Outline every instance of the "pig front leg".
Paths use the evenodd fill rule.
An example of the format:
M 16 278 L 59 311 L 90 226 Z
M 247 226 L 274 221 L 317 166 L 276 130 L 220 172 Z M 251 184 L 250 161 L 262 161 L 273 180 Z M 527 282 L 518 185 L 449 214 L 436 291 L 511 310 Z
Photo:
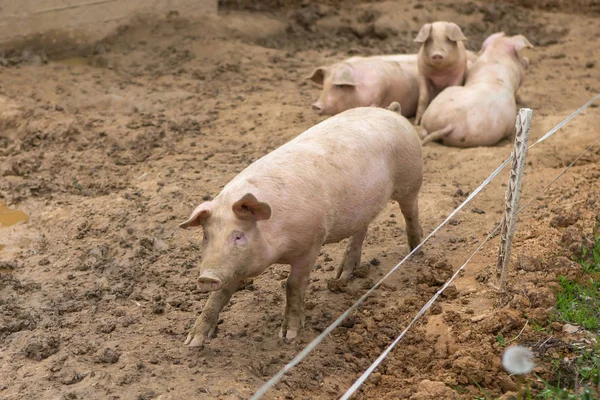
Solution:
M 310 272 L 315 262 L 318 252 L 318 248 L 316 251 L 312 251 L 310 256 L 300 260 L 291 263 L 291 270 L 286 282 L 286 306 L 281 327 L 279 334 L 280 338 L 292 339 L 296 337 L 301 327 L 304 326 L 304 296 L 309 279 Z
M 415 125 L 420 125 L 422 117 L 427 107 L 429 102 L 430 90 L 430 86 L 428 80 L 425 76 L 419 74 L 418 78 L 419 88 L 419 96 L 418 103 L 415 120 Z
M 364 240 L 366 236 L 368 227 L 360 231 L 350 238 L 346 248 L 343 260 L 336 272 L 336 278 L 339 279 L 346 280 L 350 278 L 355 268 L 359 265 L 361 260 L 362 246 Z
M 201 347 L 209 338 L 213 337 L 217 326 L 218 318 L 220 312 L 229 301 L 232 295 L 239 287 L 240 281 L 233 280 L 222 286 L 219 290 L 211 293 L 203 309 L 201 314 L 197 319 L 193 327 L 186 338 L 185 343 L 191 347 Z

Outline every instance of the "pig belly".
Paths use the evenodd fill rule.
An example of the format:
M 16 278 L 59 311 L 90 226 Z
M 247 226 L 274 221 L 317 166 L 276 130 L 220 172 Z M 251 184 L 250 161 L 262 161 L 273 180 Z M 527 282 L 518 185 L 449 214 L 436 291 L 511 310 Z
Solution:
M 334 206 L 325 243 L 335 243 L 356 233 L 369 225 L 385 207 L 394 189 L 392 179 L 389 174 L 389 167 L 380 162 L 366 167 L 358 174 L 352 174 L 348 183 L 343 190 L 337 193 L 337 202 Z

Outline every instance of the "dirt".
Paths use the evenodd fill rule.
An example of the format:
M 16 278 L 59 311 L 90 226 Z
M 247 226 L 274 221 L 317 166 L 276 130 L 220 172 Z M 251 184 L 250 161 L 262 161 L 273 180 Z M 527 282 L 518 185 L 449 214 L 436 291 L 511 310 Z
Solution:
M 29 220 L 0 229 L 0 357 L 0 398 L 122 398 L 126 399 L 247 398 L 407 253 L 403 218 L 391 203 L 370 228 L 357 276 L 345 286 L 330 283 L 345 243 L 324 246 L 307 291 L 307 325 L 294 342 L 281 342 L 276 336 L 283 308 L 287 266 L 274 266 L 234 295 L 222 314 L 216 338 L 201 350 L 182 345 L 206 298 L 194 285 L 198 273 L 200 233 L 181 232 L 177 226 L 199 202 L 213 197 L 239 170 L 321 120 L 309 107 L 320 91 L 304 79 L 314 67 L 352 55 L 417 51 L 412 40 L 422 23 L 437 19 L 457 21 L 465 30 L 470 48 L 477 49 L 486 35 L 497 30 L 525 34 L 536 47 L 527 53 L 531 63 L 520 93 L 522 105 L 534 109 L 531 137 L 537 139 L 600 91 L 600 21 L 593 11 L 574 14 L 573 7 L 538 9 L 470 1 L 382 2 L 337 1 L 323 2 L 265 2 L 259 11 L 247 12 L 249 2 L 225 2 L 218 20 L 189 21 L 172 13 L 167 19 L 125 26 L 83 55 L 47 58 L 44 53 L 18 51 L 0 60 L 0 201 L 29 216 Z M 500 295 L 490 288 L 497 255 L 497 237 L 476 256 L 455 283 L 406 336 L 363 387 L 357 398 L 471 398 L 483 389 L 493 397 L 515 390 L 515 380 L 502 371 L 497 335 L 512 339 L 526 326 L 518 340 L 534 347 L 538 355 L 557 351 L 526 320 L 545 322 L 552 307 L 558 274 L 577 275 L 578 268 L 568 257 L 590 236 L 600 209 L 600 149 L 596 146 L 518 218 L 508 293 Z M 501 219 L 507 178 L 506 170 L 424 247 L 424 253 L 408 262 L 271 392 L 266 398 L 338 398 L 406 325 Z M 492 148 L 455 149 L 433 144 L 424 148 L 425 178 L 420 200 L 422 224 L 429 233 L 512 152 L 512 143 L 506 141 Z M 582 113 L 550 139 L 529 151 L 522 198 L 526 202 L 599 136 L 600 114 L 595 106 Z M 558 326 L 554 338 L 565 335 Z

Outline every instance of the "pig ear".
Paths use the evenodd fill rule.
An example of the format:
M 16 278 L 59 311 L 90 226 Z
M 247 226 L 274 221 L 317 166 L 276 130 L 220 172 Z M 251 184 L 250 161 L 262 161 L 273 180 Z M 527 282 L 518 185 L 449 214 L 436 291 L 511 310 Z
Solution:
M 337 85 L 341 85 L 356 86 L 357 84 L 353 71 L 351 67 L 347 65 L 342 69 L 335 72 L 332 78 L 332 84 Z
M 525 36 L 521 35 L 517 35 L 512 37 L 512 41 L 514 45 L 515 51 L 518 52 L 524 48 L 534 48 L 534 47 L 528 40 Z
M 203 203 L 196 208 L 192 213 L 189 219 L 179 225 L 180 228 L 185 229 L 191 227 L 195 227 L 201 225 L 203 225 L 206 220 L 210 217 L 211 213 L 207 203 Z
M 425 23 L 414 40 L 414 42 L 420 43 L 424 43 L 429 37 L 431 32 L 432 25 L 429 23 Z
M 318 67 L 313 71 L 311 75 L 306 78 L 307 79 L 311 80 L 316 83 L 320 85 L 323 85 L 324 78 L 326 70 L 326 68 L 324 67 Z
M 506 33 L 502 32 L 498 32 L 493 34 L 492 34 L 487 38 L 484 41 L 482 45 L 481 51 L 483 51 L 496 39 L 500 37 L 504 37 Z
M 455 23 L 448 22 L 447 24 L 446 22 L 446 36 L 452 41 L 456 42 L 461 41 L 465 41 L 467 40 L 463 33 L 462 32 L 461 28 Z
M 269 219 L 271 215 L 271 207 L 267 203 L 258 201 L 254 195 L 250 193 L 247 193 L 239 200 L 232 205 L 232 210 L 238 219 L 245 220 L 252 220 L 256 221 Z

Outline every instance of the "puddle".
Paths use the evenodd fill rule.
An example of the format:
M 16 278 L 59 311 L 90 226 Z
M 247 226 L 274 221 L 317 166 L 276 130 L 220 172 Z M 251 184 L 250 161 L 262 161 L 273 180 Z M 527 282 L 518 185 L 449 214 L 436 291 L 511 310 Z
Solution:
M 71 57 L 73 58 L 68 58 L 60 60 L 57 60 L 54 62 L 67 65 L 89 65 L 90 63 L 89 59 L 85 57 Z
M 7 207 L 5 203 L 0 202 L 0 228 L 4 227 L 8 227 L 16 224 L 20 222 L 24 222 L 28 221 L 29 217 L 24 212 Z

